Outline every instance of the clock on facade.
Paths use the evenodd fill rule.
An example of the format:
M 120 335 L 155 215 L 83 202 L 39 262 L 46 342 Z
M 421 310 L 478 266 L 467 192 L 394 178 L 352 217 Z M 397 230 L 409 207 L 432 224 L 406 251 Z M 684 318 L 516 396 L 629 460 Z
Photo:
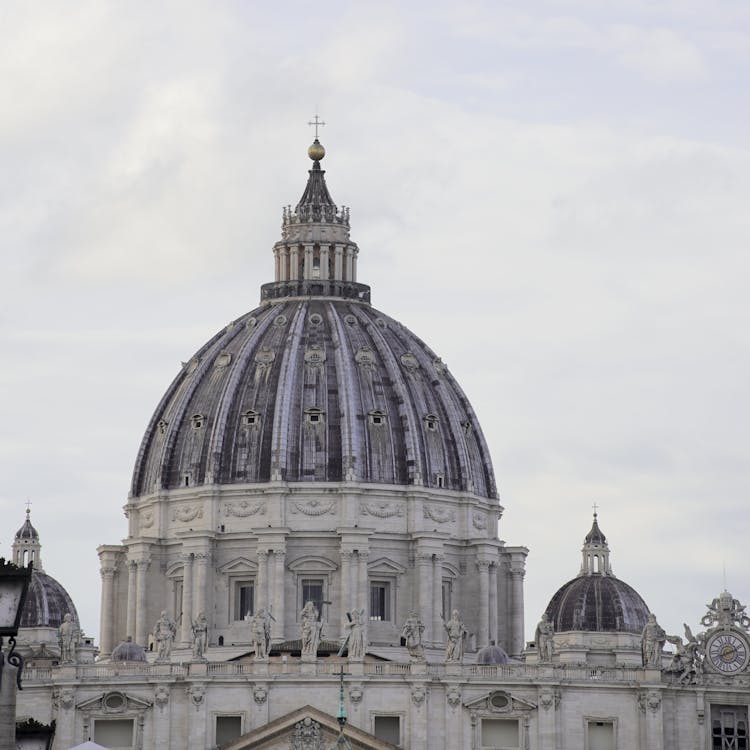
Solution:
M 715 670 L 724 674 L 734 674 L 746 669 L 750 660 L 750 647 L 745 637 L 734 632 L 720 631 L 710 636 L 706 644 L 706 651 L 710 665 Z

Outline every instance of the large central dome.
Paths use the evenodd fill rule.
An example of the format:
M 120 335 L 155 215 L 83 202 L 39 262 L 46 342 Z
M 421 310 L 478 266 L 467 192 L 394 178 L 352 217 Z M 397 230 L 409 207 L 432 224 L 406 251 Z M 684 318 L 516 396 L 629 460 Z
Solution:
M 330 197 L 319 161 L 324 153 L 319 144 L 309 152 L 314 161 L 304 193 L 294 211 L 284 208 L 282 240 L 274 246 L 276 281 L 263 286 L 261 306 L 223 328 L 186 363 L 159 404 L 145 434 L 135 466 L 131 496 L 144 496 L 161 490 L 210 484 L 258 483 L 272 481 L 356 481 L 462 490 L 492 499 L 496 494 L 491 462 L 481 428 L 465 395 L 439 358 L 408 329 L 369 305 L 370 288 L 356 281 L 358 248 L 349 237 L 349 209 L 338 210 Z

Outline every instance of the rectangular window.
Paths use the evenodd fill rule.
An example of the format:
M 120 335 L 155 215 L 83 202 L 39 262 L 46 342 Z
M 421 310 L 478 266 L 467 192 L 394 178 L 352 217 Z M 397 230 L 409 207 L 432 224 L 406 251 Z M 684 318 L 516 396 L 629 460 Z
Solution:
M 400 745 L 400 716 L 374 716 L 374 729 L 373 734 L 380 739 L 389 742 L 394 745 Z
M 482 750 L 518 750 L 520 747 L 520 741 L 519 722 L 515 719 L 482 719 L 481 724 L 481 744 Z
M 134 740 L 134 723 L 133 719 L 97 719 L 94 723 L 94 742 L 107 748 L 132 748 Z
M 323 597 L 324 581 L 321 579 L 301 579 L 301 591 L 302 599 L 300 609 L 309 601 L 313 602 L 319 613 L 321 613 L 321 620 L 322 618 Z
M 216 736 L 215 745 L 220 746 L 241 736 L 242 732 L 242 716 L 216 716 Z
M 382 581 L 373 581 L 370 585 L 370 612 L 369 619 L 375 621 L 390 621 L 391 617 L 390 594 L 390 583 Z
M 615 735 L 613 722 L 601 721 L 589 721 L 587 725 L 587 750 L 615 750 Z
M 711 750 L 748 750 L 748 730 L 747 707 L 743 706 L 711 706 Z
M 246 616 L 254 614 L 254 581 L 243 580 L 234 582 L 234 620 L 237 621 L 243 620 Z
M 450 618 L 451 606 L 451 591 L 452 585 L 450 580 L 444 580 L 442 582 L 442 619 L 447 622 Z

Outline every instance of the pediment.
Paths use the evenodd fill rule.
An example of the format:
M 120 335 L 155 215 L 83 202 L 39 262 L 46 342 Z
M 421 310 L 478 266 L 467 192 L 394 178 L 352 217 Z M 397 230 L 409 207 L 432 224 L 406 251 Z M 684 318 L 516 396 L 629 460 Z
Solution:
M 482 710 L 492 713 L 507 713 L 521 711 L 530 711 L 537 708 L 536 704 L 505 690 L 495 690 L 464 703 L 464 707 L 476 710 Z
M 141 712 L 149 708 L 153 705 L 151 702 L 124 692 L 115 690 L 106 692 L 77 704 L 76 708 L 81 711 L 88 712 L 94 712 L 108 714 L 117 714 L 135 711 Z
M 230 742 L 223 745 L 220 750 L 307 750 L 326 750 L 333 747 L 339 735 L 339 726 L 335 717 L 308 705 L 276 719 L 265 725 L 257 728 Z M 344 735 L 354 750 L 398 750 L 396 746 L 356 727 L 347 724 L 344 730 Z
M 256 573 L 258 567 L 257 563 L 245 557 L 239 556 L 219 567 L 219 572 L 228 574 L 235 573 Z
M 406 567 L 396 563 L 388 558 L 382 557 L 368 564 L 368 573 L 379 573 L 383 575 L 403 575 L 406 571 Z
M 288 565 L 289 569 L 296 573 L 311 572 L 332 572 L 336 570 L 338 566 L 332 561 L 325 557 L 310 555 L 306 555 L 296 559 Z

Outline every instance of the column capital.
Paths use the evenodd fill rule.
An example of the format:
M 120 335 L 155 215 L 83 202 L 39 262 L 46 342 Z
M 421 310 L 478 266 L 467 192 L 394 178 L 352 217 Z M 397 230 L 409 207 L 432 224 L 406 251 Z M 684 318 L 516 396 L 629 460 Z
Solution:
M 476 566 L 479 571 L 486 571 L 488 572 L 492 562 L 488 560 L 481 559 L 476 561 Z
M 183 552 L 180 556 L 181 560 L 186 564 L 188 563 L 192 563 L 194 557 L 194 553 L 190 552 Z
M 260 560 L 266 561 L 269 555 L 269 551 L 267 550 L 257 550 L 257 555 Z
M 100 570 L 100 574 L 103 580 L 109 579 L 113 578 L 116 571 L 114 567 L 107 566 L 103 566 Z
M 278 547 L 272 549 L 272 552 L 275 558 L 281 558 L 285 557 L 286 551 L 285 547 Z
M 525 568 L 515 568 L 511 567 L 509 573 L 515 578 L 524 578 L 526 573 Z

